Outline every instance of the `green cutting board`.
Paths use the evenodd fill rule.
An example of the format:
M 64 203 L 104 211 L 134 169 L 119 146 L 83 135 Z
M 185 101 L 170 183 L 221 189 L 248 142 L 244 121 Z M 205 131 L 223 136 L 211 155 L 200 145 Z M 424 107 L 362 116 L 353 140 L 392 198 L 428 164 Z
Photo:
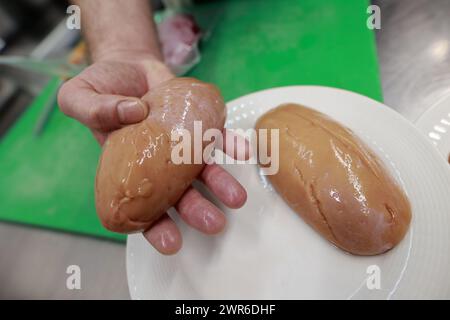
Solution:
M 218 84 L 226 101 L 257 90 L 280 86 L 304 84 L 322 85 L 342 88 L 361 93 L 378 100 L 382 99 L 373 32 L 366 27 L 368 1 L 364 0 L 283 0 L 265 1 L 261 0 L 229 1 L 212 1 L 196 5 L 194 12 L 201 24 L 211 26 L 211 19 L 215 21 L 211 36 L 202 48 L 202 61 L 191 72 L 192 76 Z M 91 235 L 123 240 L 125 236 L 112 233 L 103 229 L 95 213 L 94 200 L 94 178 L 100 149 L 87 129 L 77 122 L 66 117 L 59 111 L 54 111 L 42 134 L 38 136 L 33 135 L 33 129 L 42 109 L 57 84 L 54 79 L 3 138 L 0 142 L 0 219 Z

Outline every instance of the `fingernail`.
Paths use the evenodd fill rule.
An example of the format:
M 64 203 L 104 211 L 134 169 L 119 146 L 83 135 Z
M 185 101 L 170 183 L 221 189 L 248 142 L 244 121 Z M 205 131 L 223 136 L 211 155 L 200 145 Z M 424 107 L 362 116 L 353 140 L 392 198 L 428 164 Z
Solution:
M 211 235 L 219 233 L 224 229 L 226 222 L 226 221 L 223 214 L 215 212 L 216 211 L 205 211 L 202 217 L 201 217 L 204 228 L 206 233 Z
M 147 109 L 145 104 L 141 101 L 136 99 L 137 100 L 127 100 L 123 101 L 118 104 L 118 111 L 119 119 L 122 124 L 130 124 L 139 122 L 145 119 L 147 115 Z

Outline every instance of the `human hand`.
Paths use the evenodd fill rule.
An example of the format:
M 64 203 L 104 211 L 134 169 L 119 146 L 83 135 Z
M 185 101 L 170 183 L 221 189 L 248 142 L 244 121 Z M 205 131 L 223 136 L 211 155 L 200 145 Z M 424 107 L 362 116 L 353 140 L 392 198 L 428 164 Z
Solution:
M 74 118 L 88 127 L 102 146 L 109 133 L 126 125 L 140 122 L 146 118 L 150 107 L 140 98 L 160 83 L 166 81 L 174 76 L 164 64 L 151 55 L 138 52 L 122 51 L 109 53 L 97 59 L 95 63 L 86 69 L 79 75 L 65 83 L 61 88 L 58 96 L 58 100 L 61 110 L 67 115 Z M 225 227 L 226 221 L 224 213 L 191 186 L 175 207 L 183 221 L 194 228 L 206 234 L 215 234 L 219 232 Z M 206 166 L 198 178 L 222 203 L 231 208 L 239 208 L 246 202 L 246 191 L 231 175 L 218 165 L 213 164 Z M 174 221 L 166 214 L 149 229 L 143 233 L 145 238 L 160 252 L 164 254 L 174 254 L 181 248 L 182 240 L 180 232 Z M 236 147 L 246 149 L 246 141 L 228 132 L 225 136 L 225 152 L 233 156 L 242 159 L 246 157 L 242 152 L 226 148 L 228 144 Z M 237 144 L 230 144 L 231 140 L 236 138 Z
M 94 63 L 77 76 L 66 82 L 61 88 L 58 95 L 58 103 L 62 111 L 68 116 L 74 118 L 85 125 L 91 130 L 98 141 L 102 145 L 111 131 L 121 128 L 122 126 L 139 122 L 146 118 L 150 107 L 140 98 L 147 92 L 162 82 L 174 77 L 168 68 L 151 54 L 129 51 L 117 51 L 102 56 Z
M 175 208 L 181 218 L 185 223 L 203 233 L 211 235 L 220 233 L 224 228 L 226 224 L 226 216 L 221 210 L 208 200 L 198 191 L 194 187 L 190 186 L 176 205 Z M 217 164 L 208 164 L 203 170 L 197 178 L 201 183 L 205 185 L 214 196 L 227 207 L 233 209 L 237 209 L 243 206 L 247 199 L 247 195 L 246 191 L 240 183 L 231 175 L 227 171 Z M 143 234 L 147 241 L 155 247 L 160 253 L 167 254 L 173 254 L 179 251 L 182 245 L 182 238 L 179 230 L 177 226 L 170 216 L 166 213 L 147 230 Z M 223 139 L 224 139 L 223 150 L 226 154 L 238 160 L 247 160 L 249 157 L 249 143 L 244 137 L 237 135 L 230 131 L 224 130 Z

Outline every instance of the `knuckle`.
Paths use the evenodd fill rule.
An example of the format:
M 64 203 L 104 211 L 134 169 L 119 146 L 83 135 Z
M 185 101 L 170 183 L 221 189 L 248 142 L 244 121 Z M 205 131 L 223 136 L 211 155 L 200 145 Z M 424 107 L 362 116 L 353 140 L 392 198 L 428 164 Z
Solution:
M 91 104 L 88 108 L 88 122 L 91 128 L 95 129 L 99 131 L 104 132 L 109 131 L 114 128 L 113 123 L 111 123 L 111 120 L 108 114 L 108 110 L 103 105 L 99 104 Z
M 64 114 L 68 116 L 72 116 L 71 111 L 70 105 L 70 101 L 69 100 L 71 95 L 70 93 L 72 90 L 71 82 L 69 81 L 63 84 L 60 88 L 58 92 L 57 99 L 58 104 L 60 109 Z
M 101 107 L 95 104 L 93 105 L 88 106 L 88 115 L 89 121 L 92 125 L 92 127 L 101 131 L 105 129 L 105 121 L 103 120 L 102 109 Z

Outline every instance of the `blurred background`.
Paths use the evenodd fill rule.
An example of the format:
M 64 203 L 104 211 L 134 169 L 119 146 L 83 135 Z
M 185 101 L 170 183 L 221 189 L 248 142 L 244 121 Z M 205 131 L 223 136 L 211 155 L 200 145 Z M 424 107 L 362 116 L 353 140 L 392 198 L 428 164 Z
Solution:
M 351 0 L 356 6 L 341 8 L 339 1 L 327 0 L 316 2 L 308 0 L 264 1 L 265 5 L 252 1 L 231 1 L 204 1 L 192 10 L 204 14 L 213 9 L 224 14 L 215 18 L 211 39 L 201 47 L 202 61 L 188 74 L 218 83 L 227 99 L 262 88 L 290 84 L 321 84 L 347 88 L 383 101 L 413 122 L 431 106 L 449 95 L 450 87 L 450 0 L 375 0 L 371 2 L 381 8 L 381 29 L 372 31 L 361 23 L 359 32 L 350 23 L 367 20 L 367 0 Z M 36 72 L 36 66 L 22 65 L 18 67 L 9 61 L 0 65 L 0 181 L 0 232 L 0 299 L 129 299 L 126 276 L 125 257 L 125 237 L 109 234 L 101 229 L 92 210 L 93 192 L 83 186 L 91 186 L 99 150 L 86 131 L 76 124 L 65 120 L 56 110 L 54 97 L 59 81 L 54 75 Z M 66 24 L 68 2 L 60 0 L 0 0 L 0 58 L 14 56 L 24 57 L 36 61 L 61 61 L 67 58 L 80 41 L 80 31 L 67 29 Z M 210 70 L 230 69 L 228 64 L 216 58 L 224 59 L 223 48 L 238 45 L 236 59 L 252 59 L 260 55 L 255 48 L 258 43 L 273 44 L 284 46 L 290 55 L 301 55 L 298 75 L 285 74 L 281 65 L 273 62 L 281 53 L 263 48 L 262 63 L 271 68 L 273 75 L 258 76 L 258 69 L 250 64 L 248 74 L 242 73 L 242 83 L 231 84 L 231 80 L 216 79 Z M 95 164 L 81 168 L 74 165 L 74 173 L 84 178 L 60 185 L 63 176 L 47 159 L 58 159 L 62 144 L 49 145 L 61 138 L 61 125 L 73 138 L 73 149 L 68 148 L 69 157 Z M 66 268 L 72 264 L 80 266 L 82 273 L 82 290 L 68 290 L 66 286 Z M 274 18 L 271 26 L 271 10 L 289 13 L 289 7 L 298 7 L 298 19 Z M 261 26 L 251 36 L 227 33 L 227 23 L 248 32 L 248 25 Z M 333 67 L 330 57 L 337 56 L 340 49 L 349 59 L 348 67 L 342 60 L 342 69 Z M 350 48 L 361 61 L 360 70 L 349 64 L 359 64 L 346 53 L 346 38 L 354 44 Z M 309 30 L 337 30 L 336 25 L 344 26 L 332 39 Z M 74 198 L 63 199 L 51 188 L 70 190 Z M 324 62 L 325 68 L 316 71 L 310 60 L 317 56 Z M 360 73 L 371 73 L 371 78 L 354 78 L 354 84 L 347 79 Z M 265 26 L 270 26 L 271 39 L 261 31 Z M 301 39 L 297 47 L 287 46 L 296 37 Z M 161 1 L 153 1 L 154 9 L 163 9 Z M 34 158 L 37 164 L 31 165 L 24 157 Z M 61 157 L 68 169 L 72 163 Z M 41 172 L 41 176 L 30 175 L 30 171 Z M 329 25 L 324 25 L 321 20 L 331 19 Z M 255 78 L 271 78 L 262 83 Z M 301 19 L 307 19 L 309 27 L 302 23 Z M 79 153 L 89 149 L 89 154 Z M 254 12 L 246 9 L 254 7 Z
M 67 5 L 67 1 L 37 0 L 27 0 L 11 1 L 1 0 L 0 5 L 0 54 L 5 55 L 15 55 L 32 57 L 42 59 L 58 56 L 66 54 L 68 49 L 79 35 L 69 32 L 65 26 L 64 18 Z M 43 88 L 49 79 L 38 74 L 1 66 L 0 87 L 0 133 L 2 135 L 32 100 Z

